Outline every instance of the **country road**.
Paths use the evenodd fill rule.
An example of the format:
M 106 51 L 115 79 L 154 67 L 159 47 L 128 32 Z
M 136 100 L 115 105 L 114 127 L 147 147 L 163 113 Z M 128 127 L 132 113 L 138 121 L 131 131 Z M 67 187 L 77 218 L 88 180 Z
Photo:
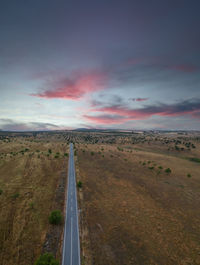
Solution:
M 62 261 L 62 265 L 80 265 L 80 244 L 79 235 L 78 214 L 77 200 L 76 191 L 76 180 L 75 176 L 74 155 L 73 145 L 71 142 L 70 147 L 69 161 L 68 168 L 68 187 L 67 192 L 66 213 L 65 222 L 64 233 L 63 246 Z

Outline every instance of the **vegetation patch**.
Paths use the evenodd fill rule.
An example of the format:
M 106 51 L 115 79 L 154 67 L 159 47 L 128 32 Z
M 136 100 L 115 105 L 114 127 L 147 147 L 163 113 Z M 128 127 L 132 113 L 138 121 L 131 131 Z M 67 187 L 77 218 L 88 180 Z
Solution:
M 188 159 L 193 162 L 200 163 L 200 158 L 191 157 L 191 158 Z
M 172 169 L 168 168 L 164 171 L 169 174 L 170 172 L 171 174 L 171 170 Z
M 60 210 L 56 210 L 52 211 L 49 217 L 49 223 L 52 224 L 57 225 L 61 224 L 62 220 L 62 214 Z
M 59 262 L 55 259 L 51 253 L 46 253 L 42 255 L 41 255 L 34 264 L 35 265 L 59 265 Z
M 80 181 L 77 182 L 77 187 L 80 188 L 82 188 L 82 182 Z

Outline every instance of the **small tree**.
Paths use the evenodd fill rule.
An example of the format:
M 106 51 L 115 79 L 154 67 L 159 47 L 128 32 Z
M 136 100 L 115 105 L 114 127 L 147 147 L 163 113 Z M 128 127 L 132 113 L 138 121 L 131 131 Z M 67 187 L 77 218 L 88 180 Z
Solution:
M 80 181 L 77 182 L 77 187 L 80 188 L 82 188 L 82 182 Z
M 169 168 L 168 168 L 164 171 L 167 173 L 171 173 L 171 169 Z
M 36 260 L 37 261 L 33 264 L 36 265 L 59 265 L 59 262 L 55 259 L 51 253 L 46 253 L 42 255 Z
M 0 189 L 0 195 L 4 192 L 2 191 L 4 190 Z
M 60 210 L 55 210 L 53 211 L 52 211 L 49 217 L 49 221 L 52 225 L 53 224 L 57 225 L 61 223 L 62 219 L 62 214 Z

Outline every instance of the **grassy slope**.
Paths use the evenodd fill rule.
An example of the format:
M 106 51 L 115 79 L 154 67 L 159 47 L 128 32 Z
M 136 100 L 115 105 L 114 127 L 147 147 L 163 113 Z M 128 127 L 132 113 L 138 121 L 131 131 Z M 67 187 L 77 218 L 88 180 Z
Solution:
M 118 151 L 116 146 L 103 146 L 104 150 L 101 150 L 102 146 L 94 145 L 88 145 L 87 148 L 80 146 L 78 156 L 80 175 L 83 182 L 83 189 L 85 217 L 88 225 L 93 260 L 93 264 L 109 265 L 114 264 L 140 264 L 145 265 L 156 264 L 161 265 L 188 264 L 192 264 L 196 265 L 200 263 L 200 231 L 200 201 L 199 192 L 200 188 L 199 169 L 199 164 L 178 157 L 178 154 L 172 156 L 160 153 L 160 154 L 141 151 L 126 149 L 130 151 Z M 171 174 L 164 173 L 164 169 L 169 167 L 173 170 Z M 189 172 L 193 176 L 190 178 L 186 177 Z M 95 155 L 90 155 L 92 150 Z M 163 169 L 157 169 L 161 165 Z M 86 152 L 81 152 L 83 148 Z M 149 167 L 154 167 L 154 169 L 149 169 Z

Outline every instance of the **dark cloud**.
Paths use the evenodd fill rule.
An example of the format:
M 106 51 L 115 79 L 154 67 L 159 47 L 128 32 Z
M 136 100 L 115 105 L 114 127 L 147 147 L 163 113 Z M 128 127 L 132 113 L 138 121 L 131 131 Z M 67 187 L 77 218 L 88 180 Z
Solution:
M 187 100 L 179 102 L 172 104 L 165 104 L 161 103 L 156 105 L 147 105 L 140 108 L 135 109 L 127 107 L 128 106 L 118 104 L 114 105 L 97 107 L 92 109 L 93 112 L 104 113 L 98 116 L 94 116 L 88 115 L 83 117 L 91 121 L 104 124 L 105 123 L 116 123 L 114 124 L 122 123 L 129 120 L 140 120 L 147 119 L 153 116 L 161 116 L 172 117 L 189 115 L 193 118 L 200 118 L 200 99 L 190 99 L 192 100 Z M 116 115 L 113 117 L 110 115 Z

